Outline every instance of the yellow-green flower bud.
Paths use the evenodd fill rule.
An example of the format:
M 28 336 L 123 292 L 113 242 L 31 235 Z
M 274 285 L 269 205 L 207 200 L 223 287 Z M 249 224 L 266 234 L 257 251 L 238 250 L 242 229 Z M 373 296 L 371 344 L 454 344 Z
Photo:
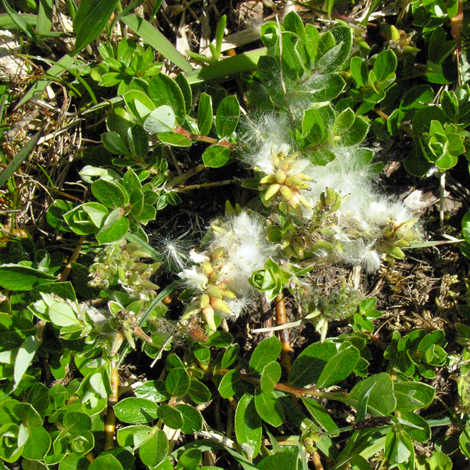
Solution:
M 289 201 L 292 199 L 293 193 L 291 189 L 287 186 L 281 186 L 280 191 L 281 195 L 288 201 Z
M 202 309 L 210 304 L 210 299 L 209 295 L 205 294 L 203 294 L 200 298 L 199 304 L 201 309 Z
M 270 174 L 265 176 L 260 180 L 260 184 L 268 184 L 275 183 L 277 182 L 276 177 L 274 174 Z

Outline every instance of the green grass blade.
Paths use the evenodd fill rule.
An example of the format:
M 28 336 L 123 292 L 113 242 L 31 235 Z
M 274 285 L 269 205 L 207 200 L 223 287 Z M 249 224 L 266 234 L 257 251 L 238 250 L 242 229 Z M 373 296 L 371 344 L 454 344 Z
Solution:
M 79 52 L 98 37 L 106 26 L 117 5 L 118 0 L 101 0 L 97 3 L 96 0 L 82 0 L 74 18 L 73 27 L 76 34 L 75 45 L 75 52 Z
M 6 0 L 1 0 L 7 13 L 11 19 L 16 25 L 28 38 L 33 39 L 33 34 L 32 27 L 23 19 L 22 15 L 20 15 L 14 10 L 10 6 Z
M 15 30 L 19 29 L 18 24 L 13 21 L 9 14 L 5 13 L 0 14 L 0 29 L 5 30 Z M 37 15 L 25 14 L 17 14 L 21 19 L 31 27 L 35 27 L 37 20 Z
M 259 58 L 266 54 L 266 48 L 261 48 L 222 60 L 218 62 L 190 72 L 185 75 L 188 81 L 191 85 L 211 80 L 226 80 L 239 73 L 252 71 L 256 69 Z
M 5 169 L 0 174 L 0 187 L 2 187 L 8 180 L 26 158 L 36 145 L 42 133 L 42 129 L 31 138 L 11 161 Z
M 155 28 L 148 22 L 132 13 L 123 17 L 122 21 L 137 34 L 148 44 L 174 64 L 179 67 L 185 72 L 189 72 L 193 70 L 192 66 L 168 40 Z
M 19 108 L 21 106 L 35 96 L 41 94 L 53 78 L 58 78 L 72 66 L 75 56 L 70 53 L 65 55 L 55 64 L 49 69 L 46 73 L 49 78 L 45 79 L 38 80 L 27 92 L 16 106 L 15 109 Z
M 40 0 L 38 17 L 35 29 L 36 33 L 43 35 L 47 34 L 51 30 L 52 18 L 53 4 L 53 0 Z

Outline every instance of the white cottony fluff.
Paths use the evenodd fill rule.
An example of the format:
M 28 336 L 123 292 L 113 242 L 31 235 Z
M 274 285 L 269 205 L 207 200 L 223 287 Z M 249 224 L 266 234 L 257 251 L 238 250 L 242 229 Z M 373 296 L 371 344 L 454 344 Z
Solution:
M 184 270 L 177 275 L 184 280 L 189 287 L 202 291 L 207 287 L 208 282 L 208 278 L 204 273 L 198 272 L 196 268 L 192 267 L 194 268 Z
M 211 244 L 209 249 L 214 250 L 220 247 L 224 247 L 227 257 L 221 270 L 225 282 L 229 282 L 240 295 L 246 295 L 254 290 L 248 281 L 254 271 L 258 270 L 263 268 L 265 263 L 275 250 L 275 247 L 267 241 L 265 229 L 263 222 L 257 217 L 246 212 L 242 212 L 240 215 L 230 218 L 222 227 L 226 231 L 224 234 L 216 233 L 215 238 Z

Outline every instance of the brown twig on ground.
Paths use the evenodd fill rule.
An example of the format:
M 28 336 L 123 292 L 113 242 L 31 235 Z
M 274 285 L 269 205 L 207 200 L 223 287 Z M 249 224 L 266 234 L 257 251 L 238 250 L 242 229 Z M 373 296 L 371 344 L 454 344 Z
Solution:
M 290 370 L 292 365 L 291 358 L 290 354 L 293 350 L 290 343 L 289 329 L 283 329 L 280 333 L 280 339 L 282 347 L 281 352 L 281 364 L 286 370 L 288 373 Z M 282 293 L 280 295 L 276 296 L 275 300 L 276 306 L 276 322 L 278 326 L 283 325 L 287 323 L 287 318 L 284 297 Z
M 111 364 L 111 388 L 112 392 L 108 399 L 108 408 L 106 417 L 105 430 L 105 443 L 104 450 L 108 450 L 113 449 L 113 444 L 115 431 L 116 417 L 113 407 L 118 401 L 118 395 L 120 383 L 119 374 L 117 368 L 117 362 L 113 360 Z

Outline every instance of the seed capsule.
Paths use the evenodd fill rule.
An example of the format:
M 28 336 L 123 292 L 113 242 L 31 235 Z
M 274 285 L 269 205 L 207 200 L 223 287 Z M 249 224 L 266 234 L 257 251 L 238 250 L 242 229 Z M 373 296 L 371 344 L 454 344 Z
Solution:
M 274 174 L 270 174 L 265 176 L 260 180 L 260 184 L 267 184 L 276 183 L 276 177 Z
M 278 170 L 275 175 L 275 179 L 277 183 L 282 184 L 284 183 L 287 177 L 285 173 L 281 170 Z
M 212 298 L 211 301 L 211 306 L 216 310 L 218 310 L 229 315 L 231 314 L 231 310 L 230 309 L 224 300 L 217 298 Z
M 281 195 L 288 201 L 289 201 L 292 199 L 293 193 L 291 189 L 287 186 L 281 186 L 280 191 Z
M 214 309 L 209 305 L 202 310 L 202 312 L 204 319 L 209 327 L 212 331 L 216 331 L 217 329 L 214 318 Z
M 222 299 L 222 294 L 219 288 L 215 286 L 209 286 L 207 290 L 207 293 L 209 297 L 214 298 Z
M 200 298 L 199 304 L 202 309 L 210 304 L 210 299 L 209 295 L 205 294 L 203 294 Z
M 266 192 L 264 197 L 265 201 L 268 201 L 270 199 L 280 190 L 281 186 L 280 184 L 271 184 L 268 188 Z
M 207 262 L 206 262 L 201 265 L 202 269 L 203 272 L 208 276 L 210 276 L 214 270 L 214 269 L 211 263 Z

